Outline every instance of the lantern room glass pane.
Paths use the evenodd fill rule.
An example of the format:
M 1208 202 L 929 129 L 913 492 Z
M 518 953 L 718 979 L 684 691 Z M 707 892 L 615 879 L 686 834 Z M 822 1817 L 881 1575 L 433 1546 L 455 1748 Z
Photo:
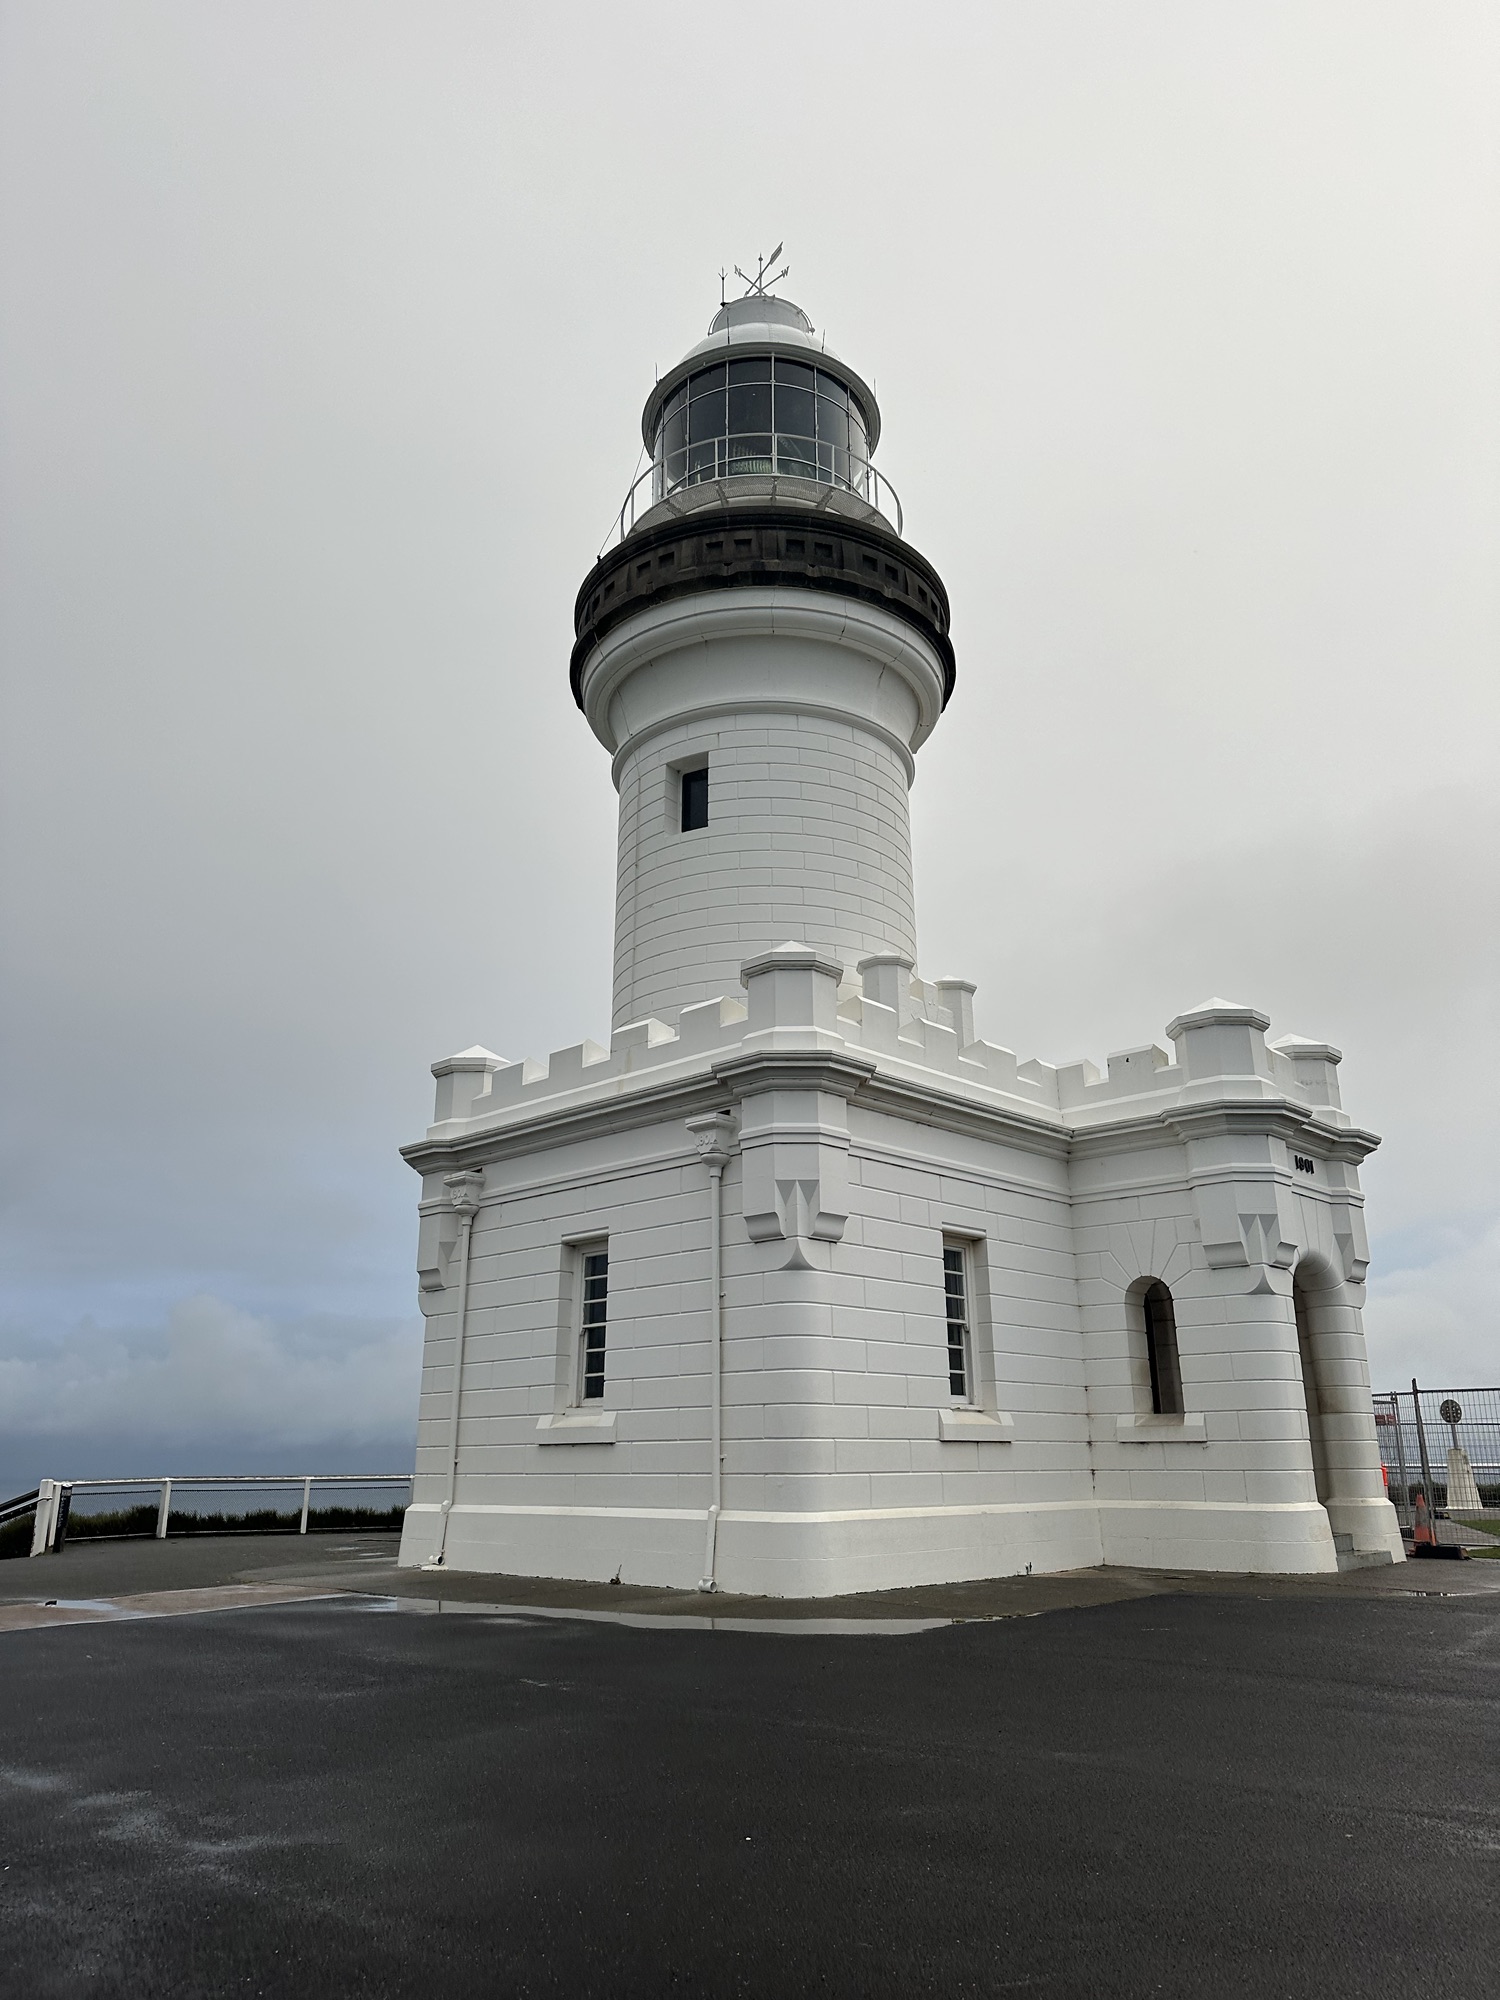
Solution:
M 775 387 L 776 428 L 778 432 L 790 436 L 810 440 L 816 438 L 815 398 L 809 389 L 782 383 L 779 375 Z
M 846 408 L 831 402 L 821 394 L 818 398 L 817 419 L 817 435 L 820 440 L 829 443 L 838 448 L 847 449 L 849 441 L 849 420 Z
M 659 450 L 666 454 L 669 461 L 675 456 L 681 456 L 687 442 L 687 412 L 684 404 L 679 403 L 675 409 L 669 411 L 659 433 Z
M 695 398 L 690 405 L 689 417 L 690 423 L 689 442 L 694 443 L 725 435 L 725 400 L 722 391 L 715 396 Z
M 772 386 L 768 378 L 762 382 L 732 383 L 728 393 L 729 435 L 736 437 L 749 433 L 769 432 L 772 424 Z

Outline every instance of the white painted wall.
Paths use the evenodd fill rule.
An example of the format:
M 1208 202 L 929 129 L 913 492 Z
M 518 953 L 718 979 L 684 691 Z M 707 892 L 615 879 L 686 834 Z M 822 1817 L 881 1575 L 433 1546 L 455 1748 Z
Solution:
M 676 723 L 630 751 L 621 766 L 614 1017 L 618 1026 L 651 1015 L 675 1018 L 678 1009 L 734 987 L 742 960 L 793 937 L 830 953 L 851 970 L 867 954 L 892 951 L 916 955 L 907 775 L 889 743 L 838 717 L 768 710 Z M 680 831 L 679 769 L 707 762 L 709 773 L 710 824 L 696 831 Z

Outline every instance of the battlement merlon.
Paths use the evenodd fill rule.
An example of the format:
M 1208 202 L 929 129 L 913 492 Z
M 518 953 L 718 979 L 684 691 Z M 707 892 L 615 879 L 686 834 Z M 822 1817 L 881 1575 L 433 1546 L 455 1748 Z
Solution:
M 499 1070 L 512 1067 L 506 1060 L 479 1045 L 470 1048 L 433 1064 L 430 1068 L 437 1083 L 434 1123 L 470 1118 L 475 1099 L 491 1091 L 493 1075 Z

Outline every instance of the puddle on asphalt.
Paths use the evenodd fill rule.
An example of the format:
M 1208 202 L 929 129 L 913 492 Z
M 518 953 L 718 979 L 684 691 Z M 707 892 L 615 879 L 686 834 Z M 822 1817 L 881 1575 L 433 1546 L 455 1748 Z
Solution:
M 352 1592 L 242 1585 L 126 1596 L 118 1599 L 61 1599 L 0 1605 L 0 1631 L 85 1626 L 232 1610 L 288 1608 L 308 1604 L 344 1606 L 361 1611 L 470 1616 L 519 1622 L 543 1619 L 608 1623 L 652 1630 L 684 1629 L 817 1636 L 904 1636 L 966 1621 L 943 1617 L 869 1619 L 829 1617 L 794 1618 L 681 1615 L 399 1597 Z
M 140 1615 L 120 1605 L 119 1601 L 108 1599 L 48 1599 L 38 1608 L 54 1608 L 67 1611 L 85 1611 L 102 1616 L 127 1617 Z
M 1492 1593 L 1482 1590 L 1435 1587 L 1427 1589 L 1406 1588 L 1390 1592 L 1389 1595 L 1410 1598 L 1482 1597 Z
M 700 1614 L 661 1614 L 531 1605 L 492 1604 L 453 1600 L 372 1596 L 358 1600 L 367 1610 L 435 1615 L 473 1615 L 517 1621 L 541 1619 L 598 1622 L 655 1630 L 702 1630 L 784 1634 L 796 1636 L 904 1636 L 967 1622 L 946 1617 L 912 1618 L 793 1618 L 716 1616 Z
M 257 1608 L 286 1607 L 307 1602 L 328 1601 L 336 1594 L 303 1586 L 280 1586 L 243 1584 L 123 1595 L 114 1599 L 56 1599 L 0 1603 L 0 1634 L 20 1630 L 74 1627 Z

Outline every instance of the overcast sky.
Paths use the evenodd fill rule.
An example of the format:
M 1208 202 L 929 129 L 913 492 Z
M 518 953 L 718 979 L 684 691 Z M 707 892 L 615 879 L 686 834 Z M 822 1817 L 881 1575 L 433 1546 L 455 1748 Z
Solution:
M 1376 1385 L 1500 1381 L 1497 662 L 1500 523 L 1500 13 L 1486 3 L 825 5 L 765 11 L 666 6 L 5 1 L 0 7 L 0 217 L 6 1037 L 0 1487 L 68 1473 L 410 1460 L 420 1333 L 414 1278 L 416 1180 L 395 1152 L 430 1116 L 432 1059 L 477 1040 L 513 1058 L 608 1032 L 616 796 L 566 683 L 573 598 L 636 466 L 644 395 L 708 324 L 720 271 L 786 239 L 792 295 L 881 396 L 882 464 L 952 595 L 959 686 L 913 791 L 922 970 L 977 979 L 980 1033 L 1055 1063 L 1159 1039 L 1173 1013 L 1220 992 L 1344 1048 L 1345 1105 L 1385 1140 L 1364 1173 L 1374 1257 L 1367 1322 Z

